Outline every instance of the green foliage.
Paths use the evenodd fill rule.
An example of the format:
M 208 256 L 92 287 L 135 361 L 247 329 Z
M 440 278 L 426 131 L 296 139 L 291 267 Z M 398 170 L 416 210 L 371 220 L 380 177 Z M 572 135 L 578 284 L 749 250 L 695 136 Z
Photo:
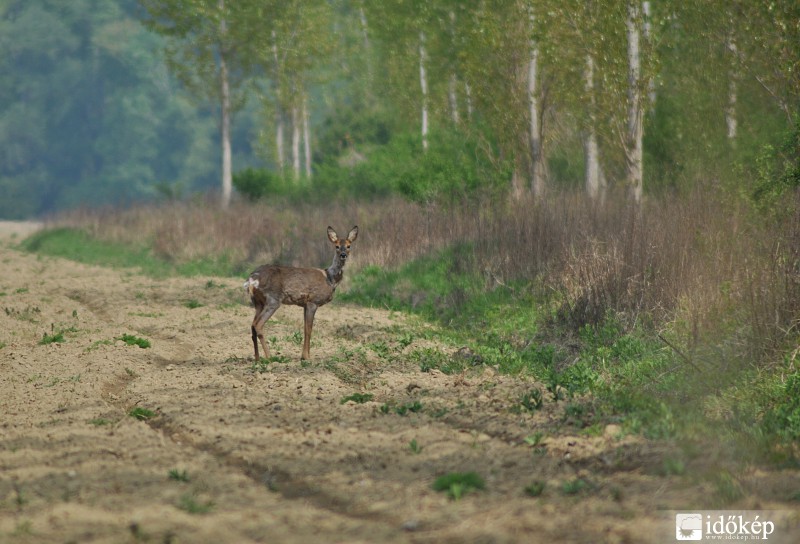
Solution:
M 137 406 L 128 411 L 129 416 L 141 421 L 145 421 L 153 418 L 157 413 L 149 409 Z
M 254 361 L 251 366 L 251 370 L 254 372 L 263 373 L 269 371 L 269 366 L 273 363 L 278 363 L 285 364 L 289 362 L 289 358 L 284 355 L 274 355 L 267 357 L 260 357 L 258 361 Z
M 195 299 L 190 299 L 184 302 L 184 306 L 190 309 L 196 309 L 204 306 L 205 305 Z
M 409 412 L 416 413 L 423 411 L 423 405 L 418 401 L 413 401 L 398 405 L 391 403 L 386 403 L 380 406 L 380 412 L 384 414 L 394 413 L 401 416 L 406 416 Z
M 188 483 L 190 480 L 187 470 L 171 469 L 168 473 L 168 478 L 175 481 L 179 482 Z
M 524 488 L 525 493 L 529 496 L 534 497 L 539 497 L 544 491 L 547 484 L 543 481 L 538 480 L 533 482 Z
M 89 264 L 140 269 L 143 273 L 153 277 L 164 277 L 175 274 L 184 276 L 213 275 L 226 276 L 236 274 L 233 265 L 225 256 L 213 259 L 199 259 L 180 264 L 170 263 L 155 256 L 145 243 L 137 246 L 131 246 L 99 240 L 79 229 L 71 228 L 56 228 L 42 230 L 23 240 L 19 246 L 24 250 L 57 257 L 65 258 Z
M 562 492 L 567 495 L 576 495 L 590 488 L 589 484 L 585 479 L 577 478 L 573 480 L 565 481 L 562 485 Z
M 520 406 L 528 411 L 533 412 L 541 408 L 543 404 L 543 400 L 541 392 L 537 389 L 533 389 L 523 394 L 520 400 Z
M 452 472 L 439 477 L 434 482 L 432 487 L 435 491 L 444 492 L 453 500 L 458 500 L 466 494 L 471 492 L 485 489 L 485 482 L 477 473 L 473 472 L 459 473 L 461 472 Z
M 796 371 L 787 377 L 775 396 L 772 405 L 765 414 L 763 420 L 763 427 L 767 432 L 775 434 L 785 441 L 800 441 L 800 371 Z
M 129 346 L 137 346 L 143 349 L 150 348 L 152 343 L 149 340 L 135 336 L 135 335 L 124 334 L 121 336 L 115 339 L 120 340 Z
M 188 493 L 181 496 L 177 507 L 185 511 L 190 514 L 205 514 L 211 511 L 215 505 L 213 501 L 201 501 L 193 494 Z
M 248 200 L 252 202 L 268 197 L 281 195 L 285 195 L 290 186 L 288 182 L 279 175 L 268 170 L 262 169 L 248 168 L 233 174 L 233 185 L 239 193 Z
M 764 145 L 756 159 L 757 176 L 756 183 L 753 193 L 753 198 L 761 210 L 783 217 L 787 215 L 794 207 L 795 200 L 785 198 L 787 192 L 795 190 L 800 186 L 800 116 L 796 116 L 792 130 L 785 133 L 782 141 L 777 148 L 770 144 Z
M 373 400 L 374 395 L 369 393 L 356 393 L 346 396 L 341 399 L 340 404 L 344 404 L 348 402 L 353 402 L 357 404 L 362 404 Z
M 55 343 L 61 343 L 66 342 L 62 331 L 58 331 L 60 332 L 55 332 L 51 334 L 44 333 L 42 338 L 39 342 L 40 345 L 45 345 Z
M 419 445 L 416 439 L 412 439 L 409 443 L 409 448 L 411 452 L 415 454 L 419 454 L 423 451 L 423 447 Z

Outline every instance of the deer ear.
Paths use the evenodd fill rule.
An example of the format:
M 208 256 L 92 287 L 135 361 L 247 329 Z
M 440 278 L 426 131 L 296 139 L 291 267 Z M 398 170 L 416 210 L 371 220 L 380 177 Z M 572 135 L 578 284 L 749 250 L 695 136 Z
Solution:
M 354 242 L 356 239 L 358 235 L 358 227 L 354 226 L 349 233 L 347 237 L 347 238 L 350 242 Z
M 338 237 L 336 233 L 332 227 L 328 226 L 327 229 L 327 234 L 329 239 L 332 243 L 336 243 L 338 241 Z

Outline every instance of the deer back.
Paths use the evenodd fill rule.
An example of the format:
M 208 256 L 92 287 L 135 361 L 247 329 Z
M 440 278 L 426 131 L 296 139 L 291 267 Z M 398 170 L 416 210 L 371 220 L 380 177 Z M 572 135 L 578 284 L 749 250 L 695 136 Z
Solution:
M 250 282 L 253 287 L 250 291 L 251 297 L 264 299 L 268 297 L 279 300 L 283 304 L 304 306 L 309 302 L 320 306 L 329 302 L 333 297 L 335 287 L 329 283 L 326 272 L 322 269 L 289 267 L 277 265 L 264 265 L 253 272 L 250 277 Z

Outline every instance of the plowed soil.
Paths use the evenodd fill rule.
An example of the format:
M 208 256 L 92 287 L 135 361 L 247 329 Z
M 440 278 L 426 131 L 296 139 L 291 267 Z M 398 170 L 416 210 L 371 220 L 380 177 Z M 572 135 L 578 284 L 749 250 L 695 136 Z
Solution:
M 519 408 L 521 395 L 541 385 L 530 379 L 506 376 L 482 365 L 457 376 L 423 371 L 407 354 L 423 347 L 454 353 L 460 346 L 440 345 L 419 332 L 425 327 L 400 314 L 332 302 L 318 311 L 309 363 L 300 363 L 302 309 L 282 306 L 265 328 L 279 359 L 254 366 L 249 329 L 252 313 L 238 280 L 228 278 L 150 279 L 133 270 L 101 268 L 27 254 L 13 249 L 19 226 L 5 224 L 0 242 L 0 448 L 0 542 L 34 543 L 471 542 L 675 542 L 674 510 L 711 509 L 720 485 L 682 470 L 669 470 L 669 459 L 685 459 L 677 446 L 623 433 L 615 424 L 590 434 L 569 423 L 562 402 L 554 402 L 545 392 L 543 408 L 532 412 Z M 795 471 L 743 469 L 734 476 L 743 493 L 734 507 L 784 511 L 784 528 L 796 507 L 786 499 L 800 488 Z M 445 473 L 478 472 L 487 486 L 456 501 L 431 488 L 435 479 Z M 373 399 L 360 403 L 341 400 L 355 393 L 370 393 Z M 543 493 L 532 498 L 524 489 L 534 482 L 544 483 Z M 149 340 L 150 348 L 126 344 L 123 335 Z M 135 407 L 152 412 L 145 420 L 129 415 Z M 784 542 L 800 541 L 796 523 Z

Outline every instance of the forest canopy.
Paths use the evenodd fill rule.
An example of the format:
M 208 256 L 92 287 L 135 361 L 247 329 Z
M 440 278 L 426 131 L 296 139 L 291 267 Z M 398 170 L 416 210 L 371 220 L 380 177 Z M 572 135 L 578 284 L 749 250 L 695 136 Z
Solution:
M 550 187 L 582 187 L 596 197 L 616 188 L 627 194 L 678 189 L 721 179 L 748 193 L 765 192 L 757 181 L 771 159 L 797 164 L 797 150 L 782 144 L 792 130 L 800 98 L 800 7 L 794 2 L 709 1 L 689 6 L 686 2 L 608 0 L 589 2 L 544 0 L 476 1 L 246 0 L 7 0 L 0 2 L 0 36 L 3 51 L 0 87 L 0 218 L 28 218 L 76 207 L 181 197 L 198 191 L 219 190 L 230 169 L 240 193 L 251 199 L 274 192 L 304 191 L 308 195 L 335 192 L 372 196 L 396 191 L 419 201 L 482 194 L 541 192 Z M 231 161 L 225 161 L 227 139 Z

